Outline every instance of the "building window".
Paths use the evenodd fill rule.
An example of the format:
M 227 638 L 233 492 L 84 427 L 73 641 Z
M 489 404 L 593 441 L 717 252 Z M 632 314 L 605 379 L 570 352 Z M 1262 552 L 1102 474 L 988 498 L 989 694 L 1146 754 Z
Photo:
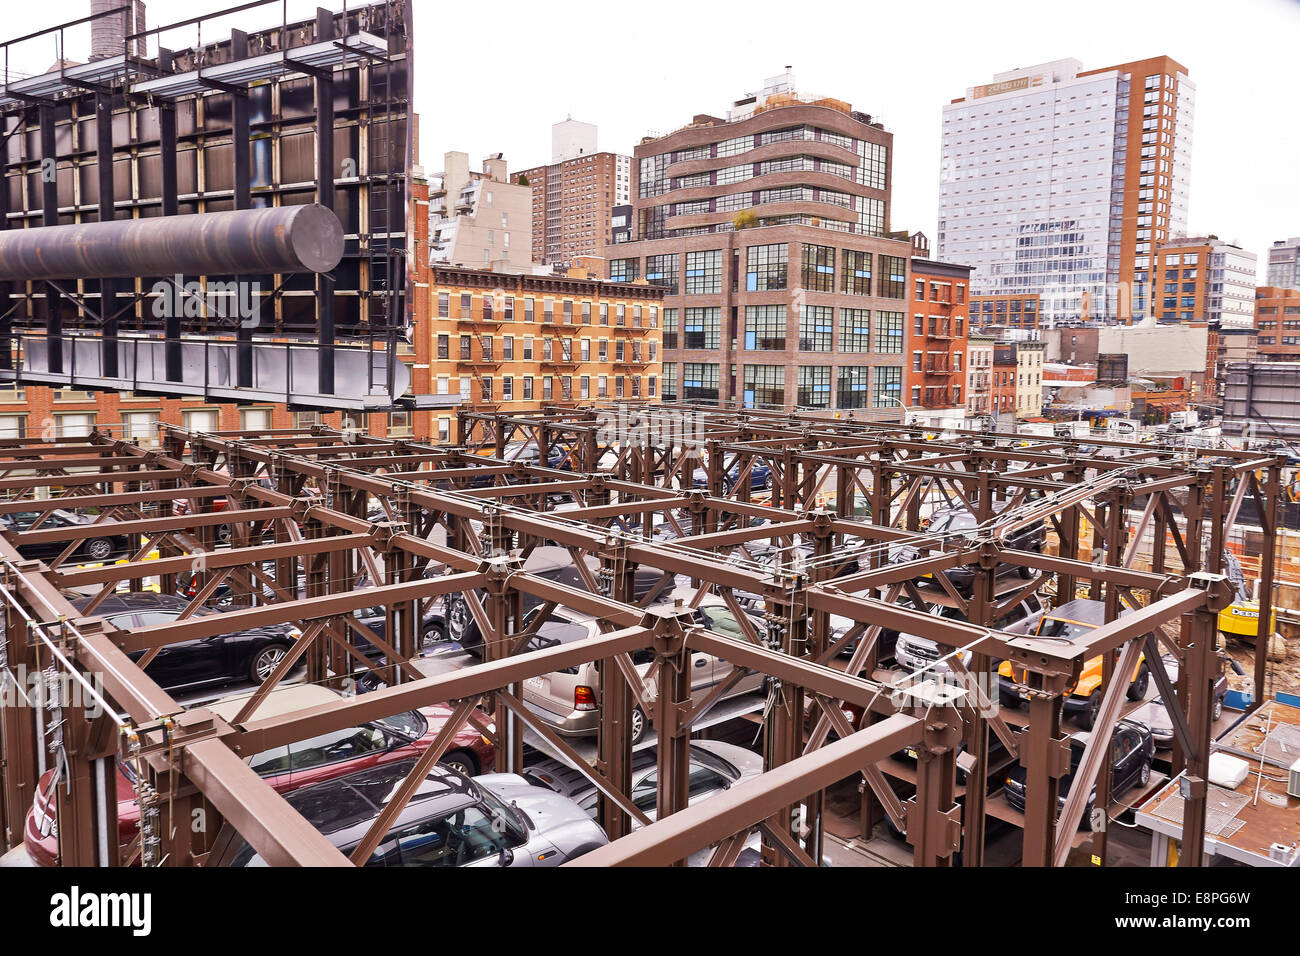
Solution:
M 829 352 L 832 348 L 834 319 L 834 310 L 829 307 L 803 305 L 801 309 L 799 343 L 799 350 Z
M 449 360 L 449 336 L 446 334 L 439 334 L 437 337 L 437 358 L 440 360 Z
M 720 332 L 721 310 L 718 306 L 709 308 L 689 308 L 685 310 L 682 349 L 718 349 L 720 345 Z
M 611 282 L 633 282 L 639 277 L 639 260 L 635 258 L 610 259 L 610 269 L 609 273 Z
M 843 264 L 842 269 L 842 291 L 847 294 L 862 295 L 871 295 L 872 261 L 872 254 L 868 252 L 862 252 L 846 249 L 842 253 Z
M 774 365 L 745 365 L 744 370 L 744 403 L 747 408 L 757 408 L 771 407 L 780 408 L 784 406 L 783 367 Z
M 666 350 L 678 348 L 678 310 L 674 308 L 664 308 L 663 344 Z
M 450 294 L 443 291 L 438 294 L 438 318 L 450 318 Z
M 870 311 L 865 309 L 853 309 L 845 308 L 840 310 L 841 321 L 839 349 L 846 352 L 871 352 L 870 334 L 871 330 Z
M 502 381 L 502 398 L 505 402 L 513 401 L 514 397 L 513 380 L 513 376 L 503 376 Z
M 897 366 L 878 366 L 873 369 L 873 407 L 878 409 L 898 405 L 901 401 L 902 379 L 902 369 Z
M 122 413 L 122 437 L 124 441 L 131 442 L 143 447 L 156 447 L 159 443 L 160 412 L 154 411 Z M 246 431 L 265 431 L 269 429 L 269 409 L 257 409 L 255 410 L 245 410 L 244 415 L 251 411 L 261 412 L 267 416 L 267 421 L 260 426 L 250 427 L 246 422 L 242 429 Z M 0 434 L 0 437 L 16 437 L 6 434 Z
M 686 260 L 685 295 L 707 294 L 718 294 L 721 290 L 721 250 L 706 250 L 697 252 L 687 252 Z
M 868 403 L 869 367 L 863 366 L 841 366 L 838 371 L 837 392 L 837 408 L 844 409 L 866 408 Z
M 745 312 L 744 346 L 746 350 L 785 350 L 787 337 L 787 317 L 785 305 L 770 305 L 768 306 L 747 306 Z
M 535 300 L 532 298 L 526 298 L 524 308 L 524 321 L 528 323 L 534 322 L 535 318 Z
M 903 257 L 885 256 L 881 255 L 881 280 L 878 296 L 885 298 L 902 299 L 906 297 L 905 285 L 906 281 L 906 261 Z
M 804 289 L 813 292 L 834 292 L 834 274 L 835 252 L 834 247 L 813 245 L 806 243 L 802 245 L 802 284 Z
M 491 402 L 493 399 L 493 381 L 491 377 L 485 377 L 481 379 L 481 400 L 484 402 Z
M 876 347 L 874 351 L 885 354 L 901 354 L 903 350 L 905 317 L 903 312 L 891 312 L 881 311 L 876 313 Z
M 182 423 L 184 428 L 189 431 L 206 432 L 215 432 L 218 428 L 219 412 L 215 409 L 202 409 L 182 412 Z M 93 426 L 94 416 L 58 416 L 59 424 L 59 437 L 63 437 L 63 418 L 88 418 Z M 89 428 L 84 432 L 75 432 L 75 434 L 88 434 Z
M 410 411 L 388 413 L 387 432 L 388 437 L 409 437 L 413 434 L 413 430 Z
M 26 415 L 2 415 L 0 419 L 0 439 L 21 439 L 26 437 Z
M 650 255 L 646 260 L 646 279 L 649 284 L 662 287 L 666 290 L 665 294 L 674 295 L 678 294 L 678 282 L 679 258 L 678 254 Z
M 449 418 L 439 418 L 437 421 L 437 439 L 439 444 L 446 444 L 450 443 L 451 423 Z
M 719 365 L 710 363 L 683 363 L 681 398 L 686 401 L 703 401 L 716 403 L 719 398 Z
M 827 366 L 805 366 L 799 367 L 799 375 L 797 405 L 803 408 L 829 408 L 831 404 L 831 368 Z
M 782 243 L 748 247 L 747 254 L 746 290 L 751 292 L 760 291 L 782 290 L 787 287 L 788 253 L 788 244 Z
M 662 399 L 666 402 L 672 402 L 676 401 L 678 397 L 677 388 L 677 367 L 676 363 L 665 363 L 663 366 L 662 378 L 663 382 Z

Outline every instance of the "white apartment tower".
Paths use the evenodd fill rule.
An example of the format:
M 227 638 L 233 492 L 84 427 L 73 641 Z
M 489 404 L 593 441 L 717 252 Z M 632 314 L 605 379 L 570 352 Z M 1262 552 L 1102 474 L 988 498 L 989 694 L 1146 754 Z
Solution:
M 1136 321 L 1150 312 L 1152 255 L 1161 241 L 1186 233 L 1195 89 L 1182 66 L 1165 56 L 1086 72 L 1079 60 L 1067 59 L 1002 73 L 944 107 L 937 253 L 940 260 L 972 264 L 973 296 L 1040 295 L 1040 325 L 1085 318 L 1124 322 Z

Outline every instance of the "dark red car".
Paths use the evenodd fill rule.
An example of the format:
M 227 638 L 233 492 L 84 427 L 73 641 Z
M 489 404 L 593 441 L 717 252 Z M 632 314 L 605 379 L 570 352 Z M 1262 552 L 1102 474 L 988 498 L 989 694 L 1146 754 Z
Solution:
M 254 756 L 248 764 L 276 790 L 282 794 L 350 773 L 417 757 L 429 747 L 451 714 L 451 707 L 439 705 L 340 730 Z M 58 840 L 50 769 L 40 778 L 37 793 L 25 820 L 24 841 L 29 857 L 36 866 L 57 866 Z M 442 763 L 468 776 L 493 769 L 494 747 L 472 724 L 466 724 L 454 737 Z M 276 689 L 256 712 L 259 718 L 288 713 L 338 699 L 333 691 L 313 685 L 294 685 Z M 119 841 L 124 847 L 134 839 L 140 822 L 132 768 L 119 762 L 117 785 Z M 228 720 L 235 716 L 248 698 L 244 695 L 210 704 L 210 709 Z

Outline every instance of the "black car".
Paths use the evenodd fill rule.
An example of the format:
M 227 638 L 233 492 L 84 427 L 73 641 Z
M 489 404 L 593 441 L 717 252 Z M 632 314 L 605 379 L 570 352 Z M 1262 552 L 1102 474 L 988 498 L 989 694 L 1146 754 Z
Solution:
M 164 647 L 145 669 L 146 673 L 166 690 L 240 680 L 262 683 L 283 659 L 301 632 L 291 625 L 274 625 L 181 642 Z M 166 595 L 140 593 L 110 596 L 90 612 L 125 630 L 173 623 L 189 606 L 188 602 Z M 77 611 L 84 611 L 93 599 L 81 596 L 72 602 Z M 208 617 L 221 612 L 202 607 L 192 617 Z M 131 660 L 139 660 L 145 652 L 133 652 Z
M 1150 778 L 1152 761 L 1155 751 L 1155 742 L 1151 731 L 1144 723 L 1125 718 L 1118 723 L 1112 736 L 1111 757 L 1111 795 L 1122 794 L 1134 785 L 1145 786 Z M 1058 791 L 1058 811 L 1064 808 L 1073 777 L 1077 771 L 1089 738 L 1089 732 L 1079 732 L 1070 737 L 1071 764 L 1069 772 L 1060 779 Z M 1004 790 L 1008 804 L 1017 810 L 1024 811 L 1026 801 L 1026 772 L 1023 766 L 1016 764 L 1008 771 Z M 1095 788 L 1088 800 L 1083 818 L 1085 824 L 1090 818 L 1095 806 Z
M 959 505 L 936 510 L 925 529 L 927 535 L 958 536 L 976 531 L 979 526 L 976 516 L 965 506 Z M 1002 545 L 1008 549 L 1031 552 L 1041 552 L 1046 542 L 1046 524 L 1041 518 L 1015 529 L 1002 539 Z M 944 572 L 951 584 L 961 592 L 969 593 L 977 574 L 978 566 L 973 564 L 956 567 Z M 910 545 L 899 545 L 889 549 L 889 561 L 896 564 L 915 560 L 922 554 L 917 547 Z M 1017 574 L 1026 579 L 1032 577 L 1033 569 L 1001 562 L 995 572 L 999 578 L 1007 574 Z M 1003 506 L 996 506 L 994 512 L 1000 511 Z
M 583 578 L 566 548 L 555 546 L 538 546 L 523 563 L 523 570 L 543 579 L 580 590 L 588 590 Z M 474 656 L 481 656 L 483 639 L 481 631 L 470 610 L 468 602 L 462 594 L 452 594 L 447 604 L 446 635 L 448 640 L 460 644 L 463 649 Z M 661 571 L 647 567 L 638 567 L 635 573 L 634 600 L 640 602 L 652 593 L 656 596 L 673 588 L 672 577 L 665 579 Z M 544 602 L 536 596 L 526 593 L 521 596 L 523 618 Z M 588 563 L 594 575 L 600 573 L 597 559 L 588 557 Z M 478 594 L 480 601 L 485 599 L 487 593 L 479 589 Z
M 32 526 L 46 513 L 42 511 L 20 512 L 0 515 L 0 523 L 8 531 L 45 530 L 90 525 L 95 519 L 89 516 L 71 511 L 60 509 L 54 511 L 33 530 Z M 81 562 L 103 562 L 125 553 L 129 546 L 127 537 L 123 535 L 107 534 L 86 538 L 71 555 L 71 559 Z M 59 557 L 70 543 L 69 539 L 40 543 L 24 543 L 18 547 L 19 554 L 26 559 L 48 561 Z
M 446 641 L 447 637 L 445 595 L 423 603 L 424 609 L 421 632 L 422 647 Z M 387 641 L 387 608 L 381 604 L 354 611 L 359 623 L 373 631 L 381 640 Z M 235 609 L 235 594 L 228 583 L 223 582 L 213 592 L 208 601 L 209 605 L 220 612 Z M 202 588 L 202 575 L 196 573 L 178 576 L 177 597 L 188 600 L 194 599 Z M 363 637 L 353 632 L 357 648 L 373 658 L 381 652 Z M 296 594 L 306 595 L 305 577 L 299 576 Z M 269 587 L 263 587 L 263 594 L 270 601 L 276 597 Z M 274 568 L 264 566 L 264 572 L 274 575 Z M 371 586 L 363 580 L 357 588 Z

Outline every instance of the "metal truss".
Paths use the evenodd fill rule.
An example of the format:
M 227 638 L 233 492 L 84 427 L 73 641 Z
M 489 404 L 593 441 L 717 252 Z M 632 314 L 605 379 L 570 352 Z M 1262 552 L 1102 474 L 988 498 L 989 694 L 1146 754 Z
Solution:
M 3 696 L 3 816 L 8 844 L 18 843 L 41 770 L 57 762 L 56 815 L 63 864 L 204 865 L 239 835 L 271 864 L 363 864 L 459 729 L 470 723 L 497 746 L 498 770 L 519 771 L 526 728 L 572 758 L 599 791 L 599 820 L 613 841 L 576 865 L 674 865 L 711 846 L 710 865 L 730 865 L 751 833 L 761 833 L 767 865 L 815 865 L 823 858 L 823 793 L 832 783 L 861 774 L 869 818 L 885 813 L 908 836 L 916 865 L 983 865 L 985 788 L 971 786 L 959 802 L 955 780 L 957 751 L 987 768 L 991 733 L 1027 768 L 1024 862 L 1063 865 L 1095 781 L 1098 807 L 1108 805 L 1107 748 L 1130 672 L 1143 653 L 1176 726 L 1175 768 L 1188 770 L 1185 864 L 1201 863 L 1218 614 L 1233 598 L 1223 571 L 1225 539 L 1247 494 L 1262 517 L 1260 621 L 1270 620 L 1280 457 L 1258 453 L 923 430 L 775 414 L 609 407 L 529 413 L 461 412 L 459 447 L 436 447 L 321 429 L 203 434 L 169 428 L 157 450 L 111 439 L 0 442 L 0 514 L 41 513 L 24 531 L 0 530 L 6 673 L 74 674 L 94 703 Z M 452 716 L 349 860 L 246 766 L 245 757 L 330 731 L 444 702 Z M 302 633 L 290 653 L 232 719 L 176 702 L 142 669 L 163 647 L 242 629 L 292 623 Z M 700 721 L 738 680 L 757 672 L 768 679 L 762 726 L 765 774 L 688 808 L 688 740 Z M 521 703 L 527 678 L 600 661 L 598 758 L 590 767 Z M 121 631 L 92 612 L 112 592 L 153 583 L 169 595 L 186 572 L 197 573 L 194 611 L 225 584 L 235 606 L 221 615 L 186 615 L 172 623 Z M 460 593 L 484 638 L 481 664 L 426 678 L 415 667 L 424 605 Z M 1109 622 L 1070 644 L 1008 633 L 991 626 L 1032 590 L 1104 600 Z M 1104 657 L 1104 699 L 1068 800 L 1058 819 L 1057 782 L 1070 768 L 1060 709 L 1087 660 Z M 311 682 L 337 687 L 376 668 L 386 687 L 294 713 L 266 715 L 265 698 L 302 661 Z M 649 717 L 658 735 L 658 819 L 651 823 L 630 799 L 632 708 Z M 533 651 L 520 603 L 526 595 L 548 611 L 567 606 L 598 618 L 599 636 Z M 951 673 L 882 671 L 878 640 L 886 629 L 933 639 Z M 117 846 L 114 760 L 136 766 L 143 825 L 131 846 Z M 565 586 L 523 570 L 526 559 L 541 543 L 568 548 L 584 587 Z M 1028 722 L 1014 726 L 1001 715 L 986 680 L 1005 659 L 1029 700 Z M 691 582 L 694 599 L 664 606 L 634 597 L 636 569 Z M 905 746 L 918 752 L 915 797 L 900 802 L 876 765 Z M 922 505 L 938 499 L 969 509 L 977 525 L 958 534 L 925 530 Z M 703 700 L 691 701 L 690 652 L 709 653 L 732 669 Z M 128 539 L 127 560 L 88 567 L 72 558 L 83 541 L 104 534 Z M 738 613 L 739 637 L 696 625 L 691 610 L 712 593 Z M 1031 522 L 1045 522 L 1056 545 L 1040 554 L 1008 543 Z M 89 525 L 43 526 L 56 507 L 95 513 Z M 922 588 L 962 610 L 963 621 L 926 614 Z M 384 640 L 352 613 L 378 604 L 388 608 Z M 24 560 L 20 549 L 64 544 L 49 561 Z M 356 651 L 356 634 L 384 651 L 383 667 Z M 89 613 L 74 610 L 68 592 L 94 595 Z M 1163 669 L 1162 654 L 1179 659 L 1176 686 Z M 648 676 L 631 665 L 634 652 L 652 655 Z M 742 600 L 762 609 L 761 627 L 740 611 Z M 1147 569 L 1134 567 L 1145 540 L 1153 541 Z M 1092 834 L 1094 853 L 1105 857 L 1105 831 Z M 1257 654 L 1257 702 L 1266 655 Z

